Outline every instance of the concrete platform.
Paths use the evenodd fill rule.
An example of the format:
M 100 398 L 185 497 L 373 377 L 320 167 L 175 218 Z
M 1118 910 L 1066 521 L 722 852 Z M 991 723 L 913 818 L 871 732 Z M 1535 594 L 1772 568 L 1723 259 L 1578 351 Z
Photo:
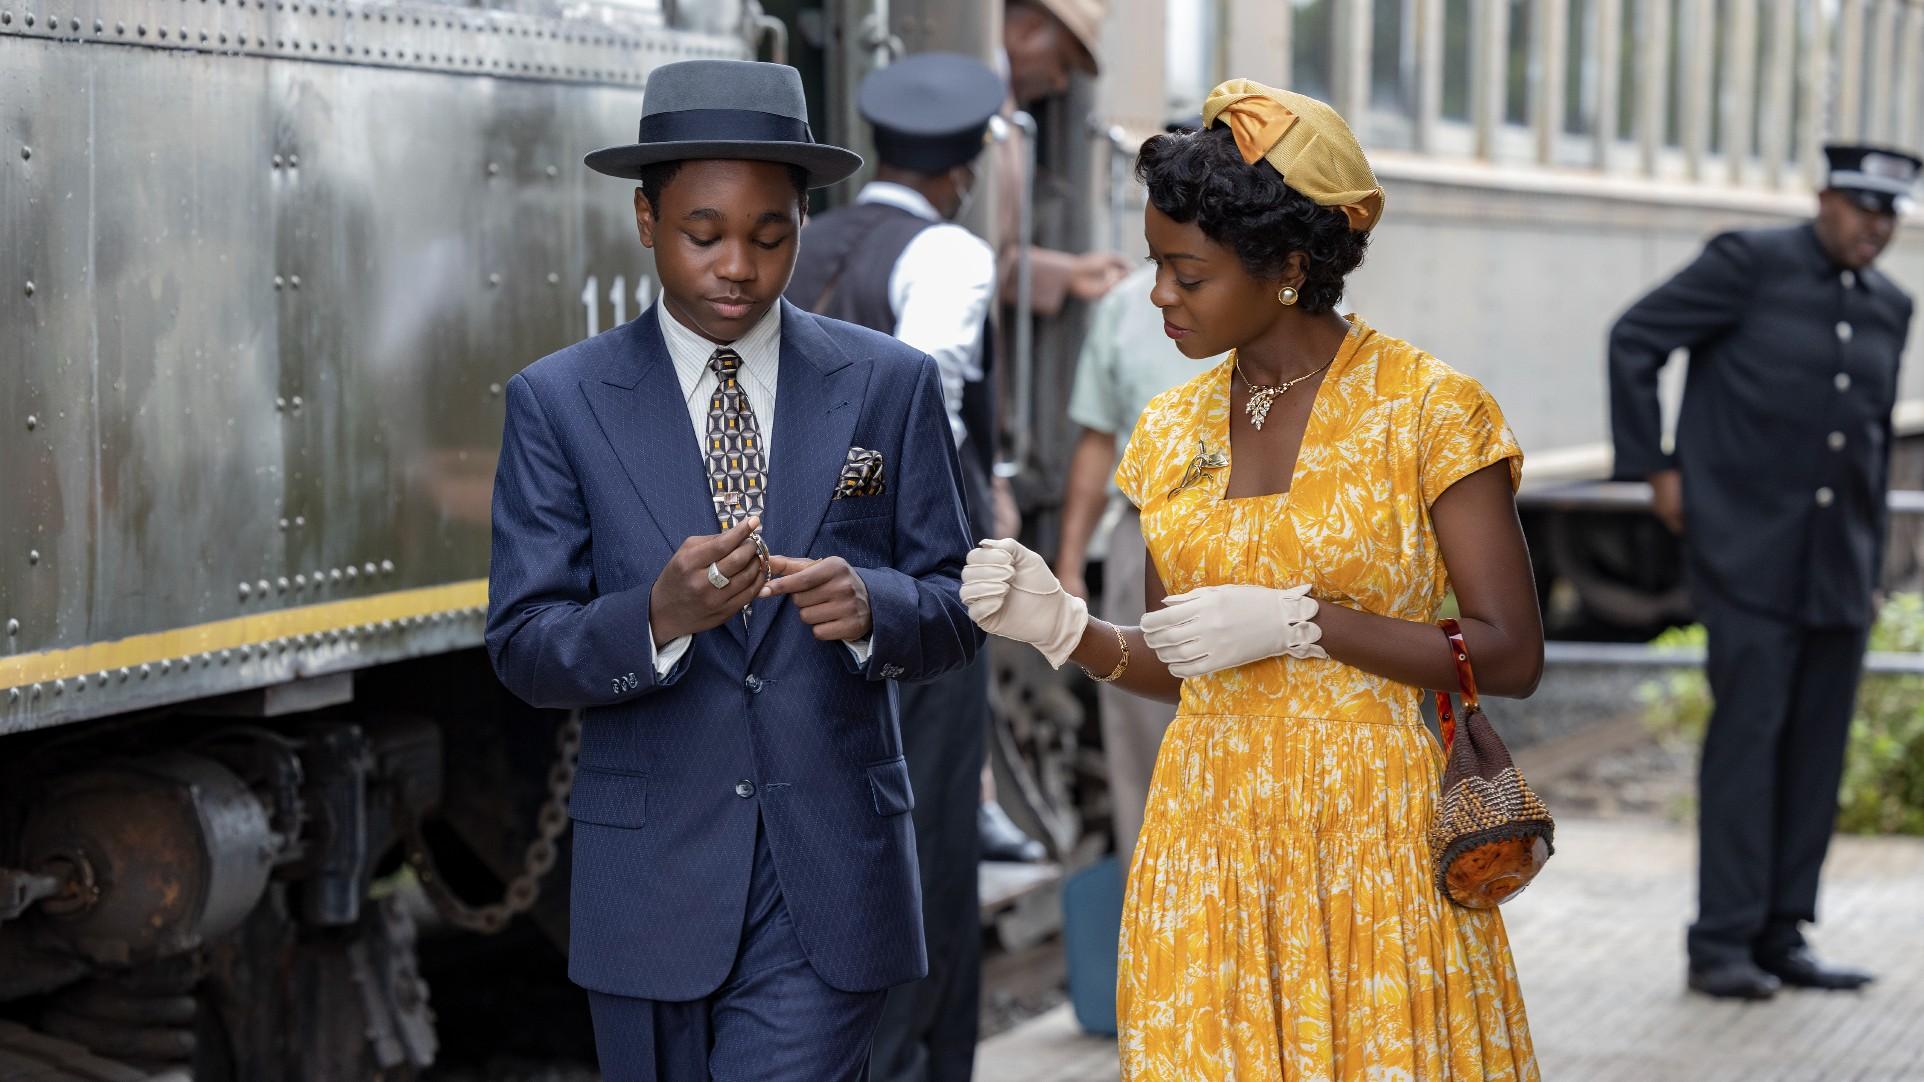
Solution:
M 1573 821 L 1559 823 L 1558 856 L 1528 894 L 1504 909 L 1545 1081 L 1559 1082 L 1924 1082 L 1924 839 L 1839 838 L 1827 865 L 1820 924 L 1811 938 L 1823 956 L 1873 969 L 1882 979 L 1862 994 L 1789 993 L 1755 1006 L 1712 1001 L 1683 992 L 1682 932 L 1694 908 L 1694 838 L 1685 830 L 1651 821 Z M 1082 1035 L 1066 1005 L 987 1041 L 979 1052 L 977 1077 L 987 1082 L 1108 1082 L 1118 1077 L 1113 1039 Z

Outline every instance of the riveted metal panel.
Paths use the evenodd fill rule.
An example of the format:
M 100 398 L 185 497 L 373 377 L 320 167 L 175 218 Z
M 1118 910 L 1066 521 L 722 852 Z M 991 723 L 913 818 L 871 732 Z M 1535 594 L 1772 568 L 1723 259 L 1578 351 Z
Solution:
M 57 45 L 0 39 L 0 220 L 6 227 L 0 246 L 0 477 L 0 616 L 7 634 L 0 647 L 11 653 L 39 649 L 87 636 L 94 558 L 92 528 L 97 516 L 97 459 L 94 440 L 96 323 L 91 217 L 70 208 L 90 205 L 97 179 L 86 151 L 92 90 L 85 78 L 63 71 Z
M 487 572 L 488 508 L 507 378 L 529 361 L 638 313 L 653 296 L 648 262 L 635 240 L 628 185 L 585 170 L 582 152 L 631 136 L 647 71 L 673 59 L 747 55 L 738 38 L 668 29 L 658 5 L 628 5 L 590 21 L 532 1 L 511 12 L 424 4 L 302 4 L 232 0 L 0 0 L 0 625 L 0 734 L 479 644 L 480 586 Z
M 93 540 L 94 564 L 84 638 L 63 637 L 63 642 L 113 640 L 153 629 L 201 623 L 241 612 L 236 583 L 278 566 L 281 537 L 271 517 L 284 467 L 272 406 L 280 355 L 276 346 L 266 168 L 274 120 L 261 94 L 266 65 L 214 57 L 127 49 L 105 64 L 66 68 L 92 98 L 89 122 L 75 132 L 92 143 L 91 289 L 67 306 L 93 318 L 99 490 L 93 522 L 70 520 L 69 527 Z

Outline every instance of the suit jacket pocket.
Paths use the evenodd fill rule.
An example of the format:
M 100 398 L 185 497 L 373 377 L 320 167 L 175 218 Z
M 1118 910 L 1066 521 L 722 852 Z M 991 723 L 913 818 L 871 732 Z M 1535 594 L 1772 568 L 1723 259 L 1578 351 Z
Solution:
M 825 522 L 809 555 L 819 558 L 840 555 L 852 566 L 858 568 L 891 567 L 894 548 L 894 522 L 892 516 L 884 515 L 865 518 L 837 519 Z
M 823 521 L 831 526 L 838 523 L 893 518 L 894 505 L 892 500 L 878 496 L 839 498 L 830 502 Z
M 882 816 L 890 816 L 909 812 L 915 806 L 905 757 L 898 757 L 870 765 L 866 769 L 876 814 Z
M 589 767 L 578 768 L 568 803 L 568 815 L 575 821 L 627 829 L 641 828 L 645 822 L 647 781 L 643 775 L 612 772 Z

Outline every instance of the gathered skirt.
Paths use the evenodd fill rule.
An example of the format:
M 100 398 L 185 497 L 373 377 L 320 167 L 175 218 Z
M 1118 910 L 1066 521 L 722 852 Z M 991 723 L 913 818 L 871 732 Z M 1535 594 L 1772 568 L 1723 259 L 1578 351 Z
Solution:
M 1539 1077 L 1513 961 L 1499 914 L 1457 907 L 1436 891 L 1427 837 L 1440 772 L 1440 750 L 1420 723 L 1250 715 L 1179 715 L 1158 756 L 1145 822 L 1131 865 L 1120 947 L 1118 997 L 1119 1047 L 1124 1079 L 1166 1082 L 1409 1080 L 1413 1082 L 1535 1080 Z

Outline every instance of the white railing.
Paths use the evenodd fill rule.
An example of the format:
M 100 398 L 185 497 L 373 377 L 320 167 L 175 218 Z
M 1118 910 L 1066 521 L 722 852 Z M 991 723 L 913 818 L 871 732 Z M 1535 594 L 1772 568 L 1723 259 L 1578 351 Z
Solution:
M 1327 99 L 1359 125 L 1366 145 L 1513 165 L 1532 164 L 1659 179 L 1768 189 L 1804 186 L 1821 177 L 1821 145 L 1832 139 L 1864 139 L 1915 149 L 1924 145 L 1924 0 L 1220 0 L 1217 62 L 1228 75 L 1255 64 L 1266 78 Z M 1251 40 L 1269 46 L 1252 56 Z

